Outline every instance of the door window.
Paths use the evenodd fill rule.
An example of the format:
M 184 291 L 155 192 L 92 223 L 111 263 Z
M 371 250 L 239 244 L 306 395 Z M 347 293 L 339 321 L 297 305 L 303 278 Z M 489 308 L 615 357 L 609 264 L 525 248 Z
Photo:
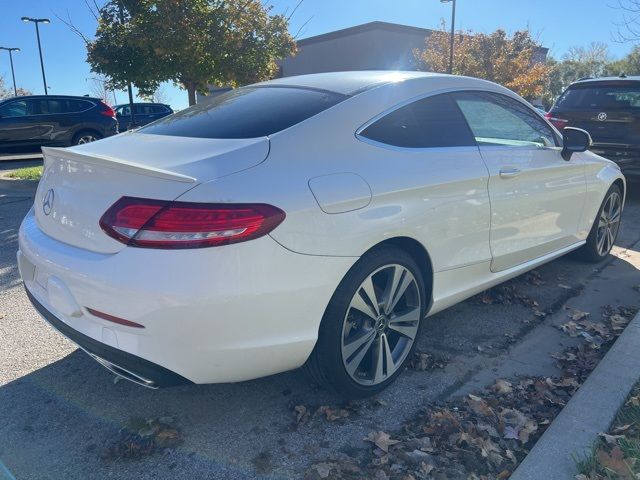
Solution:
M 11 102 L 5 105 L 0 106 L 0 116 L 5 118 L 14 117 L 20 117 L 28 115 L 27 100 L 20 100 Z
M 459 92 L 454 95 L 457 103 L 468 123 L 475 138 L 479 145 L 540 147 L 555 146 L 559 145 L 557 139 L 549 125 L 522 103 L 504 95 L 486 92 Z
M 406 148 L 422 148 L 468 146 L 475 146 L 475 141 L 462 115 L 449 95 L 437 95 L 418 100 L 395 110 L 368 126 L 361 132 L 360 136 L 388 145 Z

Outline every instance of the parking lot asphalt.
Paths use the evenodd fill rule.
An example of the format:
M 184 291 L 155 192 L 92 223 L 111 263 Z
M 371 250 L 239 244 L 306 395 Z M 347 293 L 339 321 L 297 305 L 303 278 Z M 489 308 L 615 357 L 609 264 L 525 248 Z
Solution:
M 441 359 L 445 367 L 427 371 L 407 370 L 392 387 L 374 399 L 359 402 L 345 420 L 330 422 L 318 415 L 303 424 L 296 424 L 295 405 L 303 405 L 312 411 L 320 405 L 340 406 L 340 400 L 315 386 L 301 370 L 238 384 L 193 386 L 153 391 L 122 381 L 114 383 L 114 377 L 46 325 L 30 305 L 23 291 L 15 263 L 18 224 L 33 202 L 30 192 L 0 189 L 0 422 L 0 479 L 3 465 L 16 479 L 103 478 L 134 479 L 301 478 L 308 465 L 343 452 L 350 455 L 367 446 L 361 440 L 372 430 L 394 431 L 426 403 L 443 400 L 493 374 L 496 359 L 515 349 L 536 332 L 542 345 L 547 337 L 544 322 L 535 312 L 560 312 L 567 303 L 576 309 L 594 299 L 590 285 L 597 285 L 599 305 L 628 303 L 632 282 L 640 283 L 635 269 L 624 276 L 607 277 L 608 267 L 581 263 L 570 255 L 537 269 L 538 275 L 525 275 L 508 283 L 508 290 L 475 297 L 430 318 L 418 341 L 418 349 Z M 155 419 L 169 417 L 180 432 L 181 446 L 137 459 L 114 458 L 107 449 L 132 418 Z M 640 240 L 640 188 L 632 186 L 617 244 L 630 249 Z M 554 374 L 553 362 L 547 362 L 539 374 Z M 517 299 L 529 299 L 538 303 L 534 310 L 530 302 Z M 597 309 L 592 303 L 584 308 Z

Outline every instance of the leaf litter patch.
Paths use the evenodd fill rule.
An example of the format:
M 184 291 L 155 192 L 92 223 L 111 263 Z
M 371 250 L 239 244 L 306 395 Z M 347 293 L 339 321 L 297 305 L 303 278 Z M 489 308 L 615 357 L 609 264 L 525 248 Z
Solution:
M 105 460 L 131 459 L 133 460 L 148 457 L 156 453 L 174 449 L 183 443 L 182 433 L 175 427 L 173 417 L 166 417 L 143 419 L 138 418 L 130 419 L 126 426 L 119 431 L 117 437 L 109 443 L 104 450 L 102 455 Z
M 373 429 L 362 441 L 370 447 L 351 456 L 341 452 L 322 462 L 314 464 L 305 474 L 305 480 L 332 479 L 415 480 L 444 479 L 488 480 L 508 478 L 597 364 L 638 310 L 633 307 L 617 307 L 605 306 L 602 313 L 602 322 L 592 322 L 590 313 L 573 310 L 568 312 L 569 320 L 559 328 L 580 341 L 579 345 L 553 355 L 561 372 L 559 377 L 524 377 L 513 380 L 497 379 L 493 384 L 479 392 L 446 402 L 427 405 L 398 432 L 391 433 Z M 615 462 L 619 453 L 612 449 L 605 452 Z

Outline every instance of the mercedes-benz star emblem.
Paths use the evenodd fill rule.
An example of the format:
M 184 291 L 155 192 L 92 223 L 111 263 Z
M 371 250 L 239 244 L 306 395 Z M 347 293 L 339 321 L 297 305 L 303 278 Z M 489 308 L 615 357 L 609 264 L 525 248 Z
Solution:
M 42 206 L 44 214 L 48 216 L 51 213 L 54 201 L 55 196 L 54 191 L 53 189 L 49 189 L 44 196 Z
M 607 118 L 607 114 L 604 112 L 602 112 L 598 114 L 597 119 L 600 121 L 605 121 Z

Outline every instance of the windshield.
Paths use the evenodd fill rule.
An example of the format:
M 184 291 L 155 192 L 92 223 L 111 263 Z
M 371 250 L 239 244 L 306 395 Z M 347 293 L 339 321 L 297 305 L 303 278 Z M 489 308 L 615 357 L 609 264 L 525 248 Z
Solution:
M 345 95 L 319 90 L 290 87 L 245 87 L 218 95 L 209 102 L 197 105 L 155 122 L 139 131 L 143 133 L 176 136 L 229 139 L 248 138 L 267 136 L 283 130 L 315 115 L 346 99 Z

